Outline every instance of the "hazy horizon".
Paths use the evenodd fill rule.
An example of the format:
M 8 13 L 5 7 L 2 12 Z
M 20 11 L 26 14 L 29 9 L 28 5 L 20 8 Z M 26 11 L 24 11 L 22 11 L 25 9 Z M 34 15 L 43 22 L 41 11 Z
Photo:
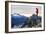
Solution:
M 11 11 L 12 14 L 17 13 L 28 17 L 32 15 L 33 14 L 35 14 L 36 10 L 37 7 L 39 10 L 39 15 L 41 15 L 41 8 L 43 7 L 39 6 L 35 6 L 23 5 L 12 5 L 11 9 L 12 13 Z

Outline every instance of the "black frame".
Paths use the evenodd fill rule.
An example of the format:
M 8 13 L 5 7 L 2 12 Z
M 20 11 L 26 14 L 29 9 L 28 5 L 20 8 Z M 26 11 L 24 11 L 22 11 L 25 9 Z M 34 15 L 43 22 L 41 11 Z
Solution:
M 45 31 L 45 3 L 35 2 L 30 2 L 18 1 L 5 1 L 5 33 L 15 33 L 26 32 L 34 32 L 41 31 Z M 43 4 L 44 6 L 44 10 L 43 8 L 44 12 L 44 30 L 38 30 L 26 31 L 18 31 L 12 32 L 8 32 L 8 9 L 9 5 L 8 7 L 9 2 L 18 3 L 25 3 L 36 4 Z

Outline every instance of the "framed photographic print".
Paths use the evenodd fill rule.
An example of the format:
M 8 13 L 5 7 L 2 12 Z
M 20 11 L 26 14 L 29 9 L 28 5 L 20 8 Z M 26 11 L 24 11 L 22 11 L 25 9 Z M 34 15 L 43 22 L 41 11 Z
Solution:
M 28 32 L 41 31 L 45 31 L 45 3 L 35 2 L 28 2 L 16 1 L 5 1 L 5 32 L 8 33 L 12 33 L 16 32 L 14 33 L 19 32 Z

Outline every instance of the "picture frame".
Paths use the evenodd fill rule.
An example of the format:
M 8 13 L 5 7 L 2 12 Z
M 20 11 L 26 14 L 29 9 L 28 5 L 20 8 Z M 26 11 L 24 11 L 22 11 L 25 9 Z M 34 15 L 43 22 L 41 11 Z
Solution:
M 24 2 L 24 1 L 5 1 L 5 31 L 6 33 L 36 32 L 36 31 L 45 31 L 45 3 L 41 3 L 41 2 Z M 11 16 L 13 16 L 14 14 L 15 13 L 16 16 L 16 13 L 19 13 L 19 14 L 17 14 L 18 15 L 20 16 L 23 15 L 28 17 L 33 14 L 33 12 L 29 12 L 29 11 L 35 11 L 35 7 L 37 11 L 39 9 L 39 11 L 41 11 L 41 12 L 39 12 L 40 17 L 41 16 L 41 23 L 40 24 L 42 25 L 38 28 L 38 26 L 35 26 L 36 28 L 33 28 L 34 26 L 30 26 L 30 25 L 32 25 L 32 23 L 29 25 L 30 27 L 27 26 L 27 27 L 24 26 L 24 27 L 21 28 L 20 26 L 18 27 L 18 26 L 15 26 L 15 28 L 11 28 L 13 24 L 13 23 L 15 24 L 16 22 L 14 23 Z M 38 12 L 36 11 L 37 16 L 38 15 Z M 21 22 L 17 20 L 18 21 L 17 24 L 18 24 L 18 22 Z M 23 7 L 26 7 L 26 8 L 23 8 Z M 23 9 L 25 12 L 23 12 Z M 25 18 L 22 19 L 23 20 L 24 19 L 25 20 Z M 14 13 L 13 11 L 15 11 Z M 30 13 L 30 15 L 28 15 Z M 20 13 L 21 15 L 19 15 Z M 27 10 L 27 12 L 26 11 Z M 23 14 L 23 13 L 25 13 Z M 25 14 L 27 14 L 25 15 Z M 12 23 L 12 25 L 11 24 Z M 37 7 L 37 8 L 36 7 Z M 38 9 L 37 8 L 38 8 Z M 22 11 L 22 12 L 21 11 Z M 20 12 L 21 12 L 21 13 Z M 36 17 L 37 18 L 37 17 Z M 21 19 L 21 18 L 20 18 Z M 12 20 L 12 21 L 11 20 Z M 16 20 L 15 20 L 16 21 Z M 12 23 L 13 22 L 13 23 Z M 33 22 L 34 23 L 34 22 Z M 36 23 L 35 23 L 36 24 Z M 25 28 L 24 28 L 25 27 Z M 27 28 L 28 27 L 28 28 Z

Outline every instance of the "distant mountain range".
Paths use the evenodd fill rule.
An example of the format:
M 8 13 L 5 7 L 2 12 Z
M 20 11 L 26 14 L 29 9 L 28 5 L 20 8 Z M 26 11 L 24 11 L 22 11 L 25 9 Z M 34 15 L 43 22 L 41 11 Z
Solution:
M 21 16 L 20 14 L 16 13 L 15 13 L 11 15 L 15 15 L 18 16 L 16 15 Z

